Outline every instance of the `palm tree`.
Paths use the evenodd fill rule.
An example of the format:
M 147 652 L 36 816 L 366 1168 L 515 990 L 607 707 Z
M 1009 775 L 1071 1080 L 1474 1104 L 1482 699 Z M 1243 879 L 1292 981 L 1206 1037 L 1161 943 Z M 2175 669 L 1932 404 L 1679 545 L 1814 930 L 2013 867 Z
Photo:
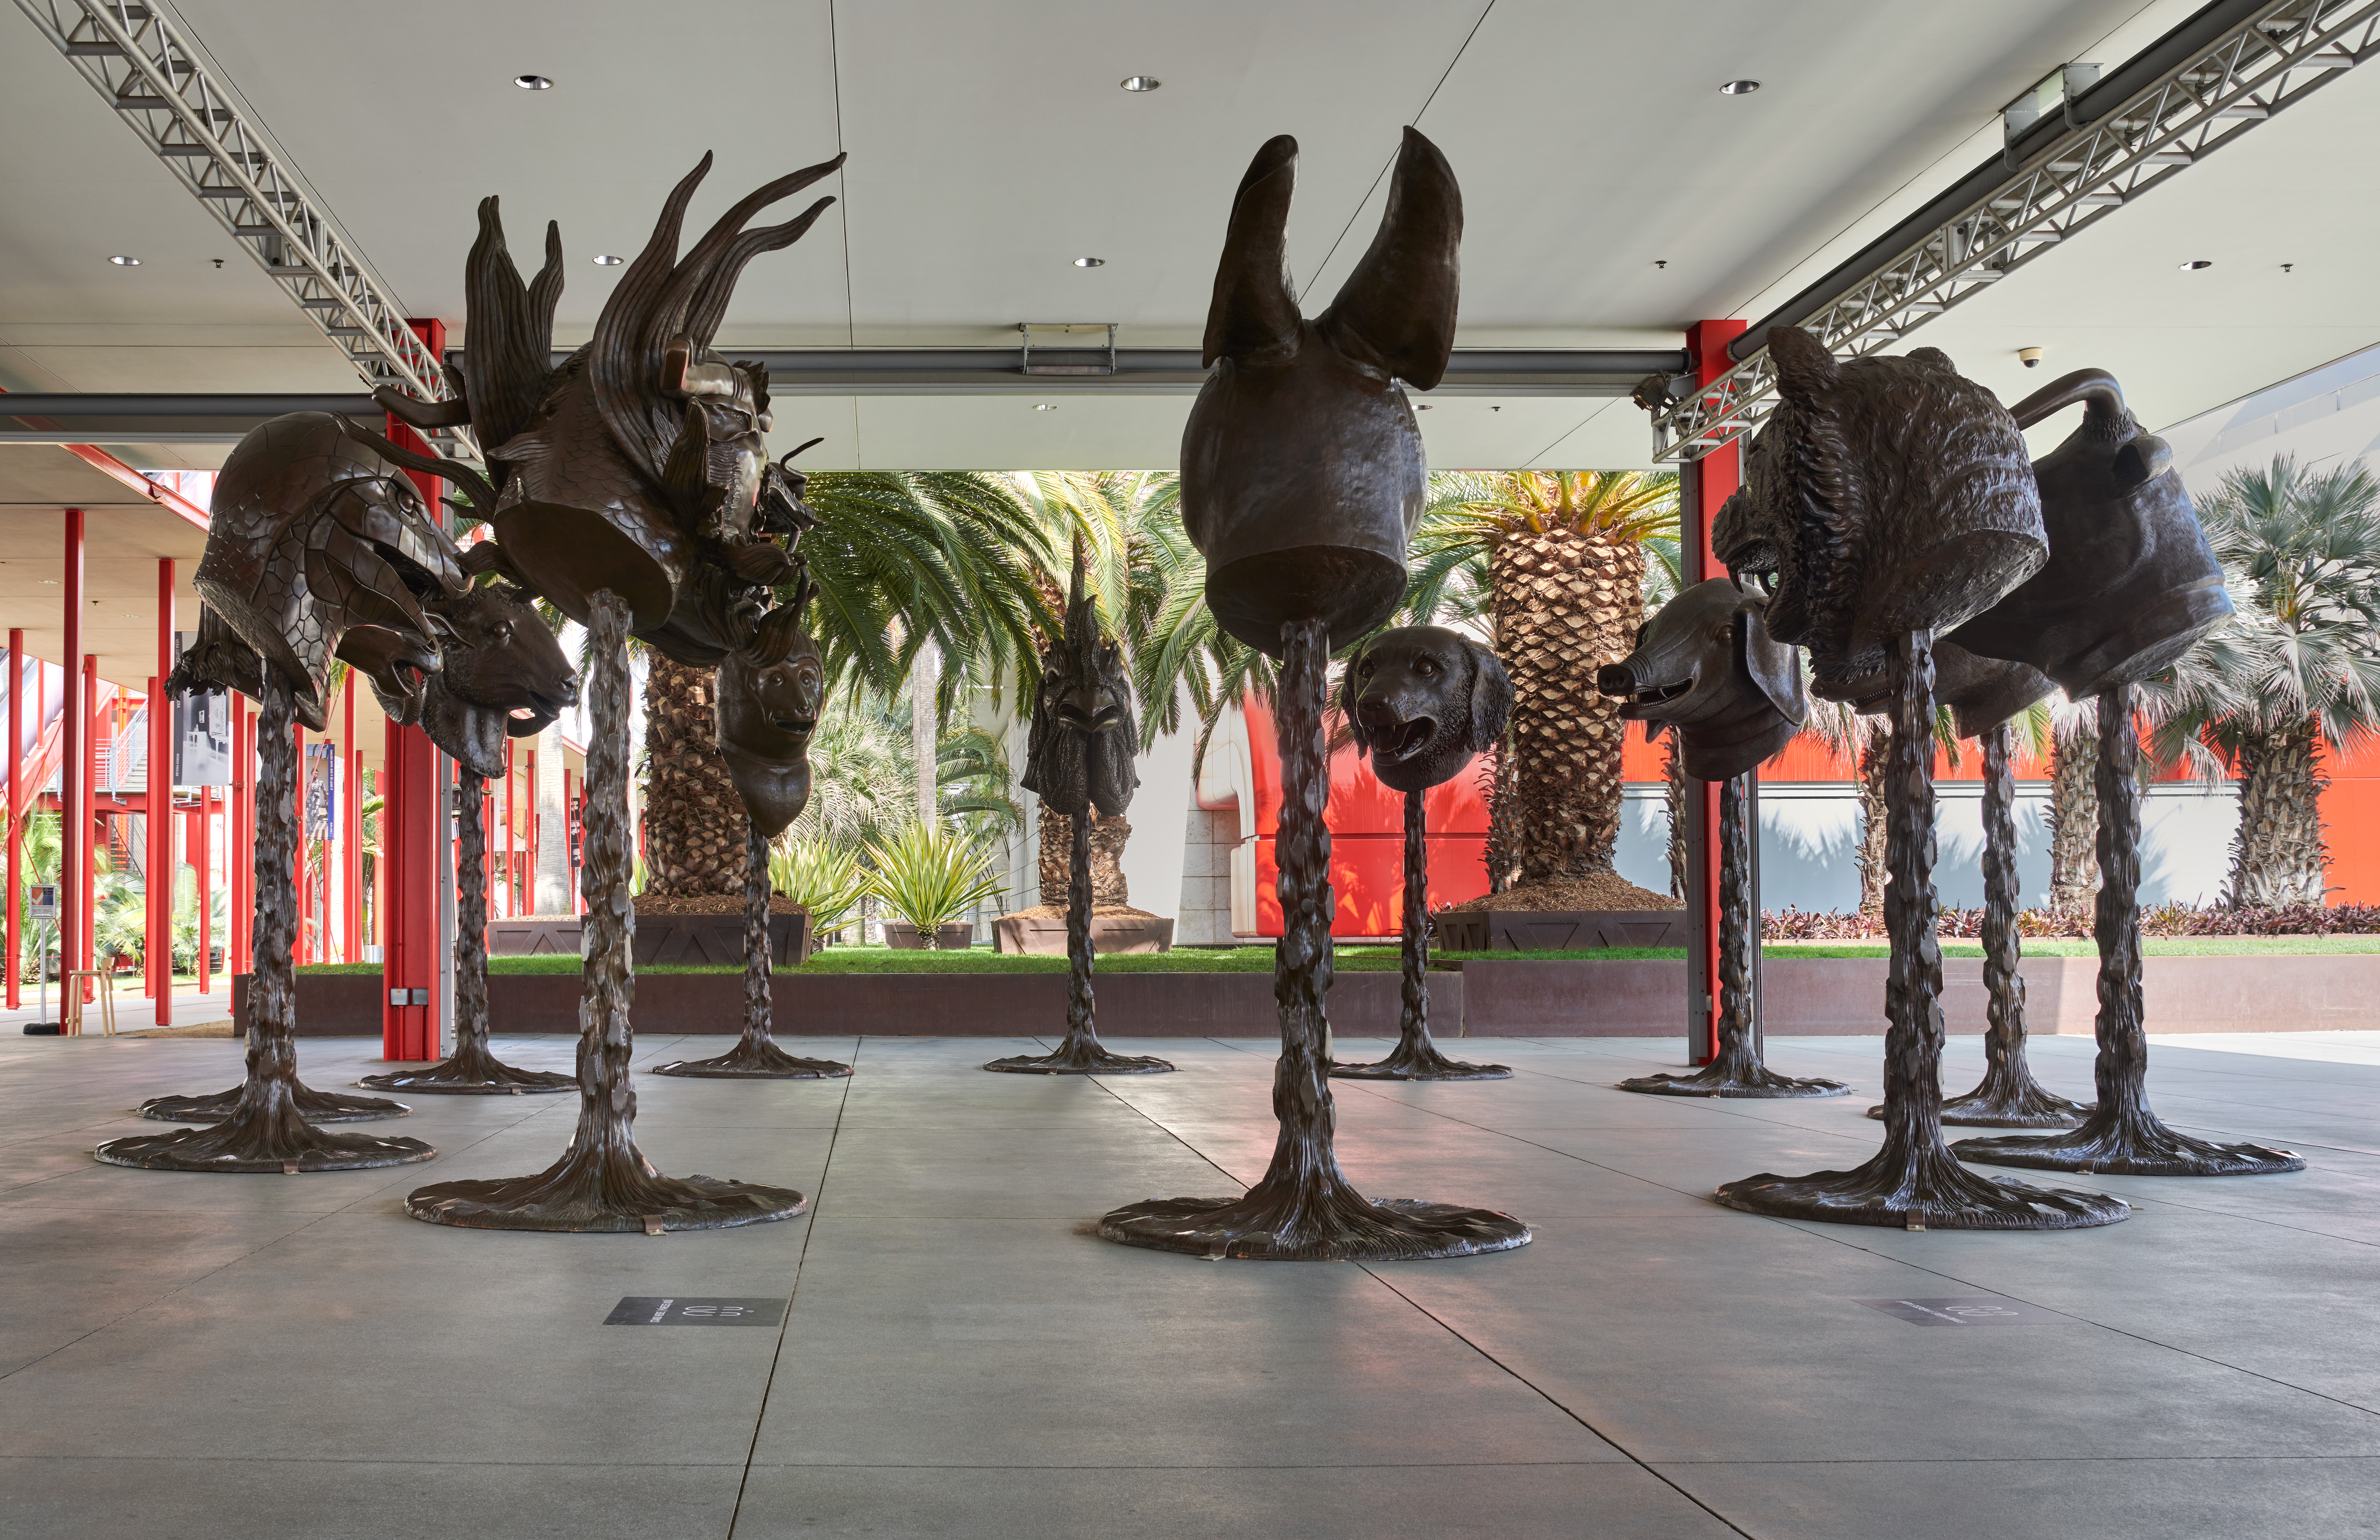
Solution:
M 2097 802 L 2095 767 L 2099 750 L 2096 698 L 2077 702 L 2062 698 L 2052 713 L 2050 757 L 2052 769 L 2048 825 L 2051 847 L 2050 907 L 2059 911 L 2080 911 L 2090 903 L 2099 884 L 2096 853 Z
M 2367 740 L 2380 724 L 2380 481 L 2357 463 L 2317 473 L 2283 455 L 2265 468 L 2234 470 L 2198 511 L 2211 545 L 2229 576 L 2239 614 L 2234 623 L 2202 645 L 2198 665 L 2222 685 L 2181 686 L 2159 727 L 2158 747 L 2168 752 L 2203 746 L 2228 758 L 2238 770 L 2240 816 L 2224 903 L 2232 906 L 2320 904 L 2326 861 L 2320 808 L 2322 745 L 2340 749 Z
M 1628 652 L 1644 612 L 1647 540 L 1676 540 L 1679 527 L 1677 479 L 1673 472 L 1518 471 L 1444 478 L 1414 543 L 1416 592 L 1407 607 L 1419 611 L 1448 586 L 1485 599 L 1494 648 L 1512 679 L 1514 700 L 1509 736 L 1512 872 L 1494 876 L 1523 884 L 1567 881 L 1610 871 L 1621 822 L 1621 749 L 1625 731 L 1617 702 L 1596 692 L 1596 668 Z

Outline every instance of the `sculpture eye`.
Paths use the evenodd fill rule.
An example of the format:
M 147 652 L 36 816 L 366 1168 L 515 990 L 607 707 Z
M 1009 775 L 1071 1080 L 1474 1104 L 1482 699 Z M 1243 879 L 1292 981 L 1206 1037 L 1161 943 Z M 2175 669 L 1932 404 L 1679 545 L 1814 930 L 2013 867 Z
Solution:
M 1435 659 L 1424 658 L 1416 661 L 1415 667 L 1415 672 L 1425 677 L 1434 676 L 1442 671 Z

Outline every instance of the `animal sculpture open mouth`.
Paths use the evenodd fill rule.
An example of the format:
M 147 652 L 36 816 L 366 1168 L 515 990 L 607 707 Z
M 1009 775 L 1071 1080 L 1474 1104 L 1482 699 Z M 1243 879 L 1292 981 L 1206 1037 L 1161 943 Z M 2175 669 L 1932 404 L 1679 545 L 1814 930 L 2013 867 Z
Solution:
M 1694 686 L 1694 681 L 1691 677 L 1672 684 L 1653 685 L 1640 688 L 1627 695 L 1623 714 L 1643 709 L 1689 694 Z
M 1374 752 L 1377 762 L 1396 763 L 1410 758 L 1428 746 L 1437 736 L 1438 726 L 1435 718 L 1421 716 L 1408 720 L 1384 732 L 1374 734 Z
M 1073 732 L 1088 734 L 1111 732 L 1123 725 L 1125 719 L 1123 709 L 1112 706 L 1105 708 L 1096 716 L 1088 715 L 1068 705 L 1061 705 L 1057 713 L 1061 724 Z

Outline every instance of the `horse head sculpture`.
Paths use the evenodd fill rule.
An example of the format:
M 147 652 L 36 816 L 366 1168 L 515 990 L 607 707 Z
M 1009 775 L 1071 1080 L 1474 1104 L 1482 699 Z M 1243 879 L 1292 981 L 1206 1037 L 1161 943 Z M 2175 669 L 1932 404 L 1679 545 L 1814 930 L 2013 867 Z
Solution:
M 1985 611 L 2042 567 L 2049 553 L 2039 497 L 2018 425 L 1989 392 L 1967 380 L 1935 348 L 1839 362 L 1817 339 L 1795 327 L 1771 329 L 1767 345 L 1778 370 L 1779 405 L 1746 453 L 1744 485 L 1723 503 L 1712 526 L 1713 549 L 1738 577 L 1757 573 L 1776 585 L 1764 617 L 1770 637 L 1808 649 L 1816 682 L 1830 692 L 1883 669 L 1890 638 L 1914 630 L 1948 631 Z
M 1093 809 L 1111 818 L 1125 812 L 1138 783 L 1133 759 L 1139 753 L 1131 687 L 1118 645 L 1102 633 L 1092 598 L 1087 593 L 1084 555 L 1076 550 L 1062 636 L 1045 651 L 1029 728 L 1026 767 L 1019 782 L 1056 813 L 1085 819 Z
M 1208 561 L 1206 595 L 1219 624 L 1245 643 L 1278 658 L 1284 621 L 1326 619 L 1334 646 L 1373 629 L 1391 613 L 1404 590 L 1406 546 L 1424 505 L 1427 467 L 1416 418 L 1398 383 L 1427 391 L 1442 377 L 1452 344 L 1459 285 L 1460 194 L 1450 166 L 1427 139 L 1406 127 L 1378 234 L 1330 307 L 1311 321 L 1302 316 L 1285 268 L 1285 233 L 1298 151 L 1295 139 L 1281 135 L 1260 148 L 1236 192 L 1201 351 L 1210 370 L 1185 424 L 1182 453 L 1182 513 L 1186 532 Z
M 1420 792 L 1453 778 L 1477 755 L 1500 746 L 1514 696 L 1504 666 L 1490 649 L 1454 631 L 1438 626 L 1409 626 L 1384 631 L 1370 638 L 1348 663 L 1342 683 L 1340 706 L 1351 727 L 1359 756 L 1368 754 L 1374 774 L 1386 787 L 1402 792 Z
M 1775 640 L 1764 620 L 1770 600 L 1722 577 L 1687 587 L 1644 622 L 1629 657 L 1597 670 L 1597 692 L 1624 700 L 1622 719 L 1645 721 L 1648 739 L 1665 724 L 1677 727 L 1682 767 L 1690 777 L 1720 782 L 1746 773 L 1781 750 L 1808 718 L 1800 662 L 1794 649 Z

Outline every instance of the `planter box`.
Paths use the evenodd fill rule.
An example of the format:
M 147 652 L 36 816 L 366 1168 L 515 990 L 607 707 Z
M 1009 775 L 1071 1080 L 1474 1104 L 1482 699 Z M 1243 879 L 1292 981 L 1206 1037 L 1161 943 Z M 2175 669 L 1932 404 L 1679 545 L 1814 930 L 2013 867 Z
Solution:
M 1603 948 L 1682 947 L 1687 945 L 1688 916 L 1684 909 L 1608 911 L 1531 911 L 1489 909 L 1432 916 L 1441 950 L 1464 952 L 1576 950 Z
M 299 975 L 296 980 L 296 1035 L 299 1037 L 382 1037 L 383 977 L 380 975 Z M 252 975 L 240 974 L 231 977 L 232 1014 L 236 1034 L 244 1034 L 248 1019 L 247 1003 Z
M 638 915 L 632 942 L 632 958 L 638 964 L 742 965 L 744 916 L 739 914 L 690 916 Z M 583 918 L 574 916 L 528 916 L 490 922 L 487 932 L 490 955 L 582 954 Z M 807 941 L 808 916 L 799 913 L 771 916 L 770 925 L 771 956 L 778 959 L 808 956 L 792 949 Z
M 908 921 L 884 920 L 881 927 L 885 944 L 888 948 L 898 950 L 924 950 L 922 934 Z M 973 924 L 962 921 L 940 926 L 936 933 L 936 950 L 961 951 L 970 948 L 973 940 Z
M 1089 931 L 1097 955 L 1164 953 L 1171 952 L 1176 921 L 1170 916 L 1091 916 Z M 1045 955 L 1065 955 L 1067 949 L 1065 918 L 1016 915 L 1001 916 L 994 924 L 995 946 L 1002 952 Z

